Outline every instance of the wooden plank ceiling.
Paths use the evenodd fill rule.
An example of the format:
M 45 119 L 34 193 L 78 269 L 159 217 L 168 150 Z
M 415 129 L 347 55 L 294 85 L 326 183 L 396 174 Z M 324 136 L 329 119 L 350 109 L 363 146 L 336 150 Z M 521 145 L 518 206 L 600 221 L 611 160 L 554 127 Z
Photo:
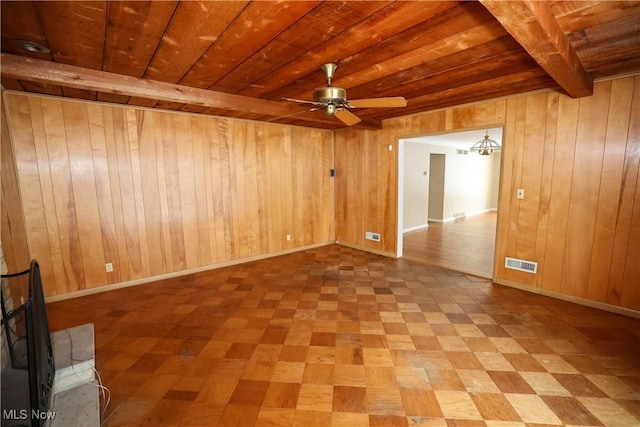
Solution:
M 573 97 L 590 96 L 594 79 L 640 72 L 640 1 L 515 1 L 483 0 L 479 2 L 437 1 L 89 1 L 2 1 L 2 85 L 7 89 L 132 105 L 302 125 L 331 129 L 344 127 L 344 123 L 319 111 L 309 112 L 310 105 L 287 101 L 282 98 L 311 100 L 313 89 L 327 84 L 319 66 L 330 61 L 338 64 L 333 85 L 347 89 L 349 99 L 394 96 L 403 96 L 409 101 L 405 108 L 369 108 L 352 110 L 362 119 L 361 126 L 380 127 L 382 119 L 546 88 L 558 88 Z M 49 49 L 45 54 L 26 50 L 21 41 L 35 42 Z

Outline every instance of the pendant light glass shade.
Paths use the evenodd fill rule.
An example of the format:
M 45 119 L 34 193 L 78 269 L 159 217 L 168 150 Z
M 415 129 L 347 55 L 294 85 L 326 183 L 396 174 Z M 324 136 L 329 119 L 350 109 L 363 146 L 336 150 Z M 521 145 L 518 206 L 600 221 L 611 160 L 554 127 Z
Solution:
M 478 154 L 482 155 L 491 155 L 495 151 L 500 151 L 501 147 L 499 143 L 489 138 L 488 131 L 484 138 L 473 145 L 468 151 L 480 153 Z

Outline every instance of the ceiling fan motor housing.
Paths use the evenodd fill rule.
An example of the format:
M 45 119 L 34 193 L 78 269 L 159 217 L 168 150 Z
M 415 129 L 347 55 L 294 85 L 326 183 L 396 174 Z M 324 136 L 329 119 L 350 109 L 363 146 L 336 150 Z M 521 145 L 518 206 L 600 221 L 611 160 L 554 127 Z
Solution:
M 344 105 L 346 102 L 346 91 L 342 88 L 329 86 L 315 89 L 313 95 L 314 102 L 325 106 L 325 114 L 332 115 L 337 111 L 337 107 Z
M 346 93 L 345 89 L 337 87 L 322 87 L 314 90 L 313 95 L 314 102 L 325 104 L 330 104 L 341 105 L 346 103 Z

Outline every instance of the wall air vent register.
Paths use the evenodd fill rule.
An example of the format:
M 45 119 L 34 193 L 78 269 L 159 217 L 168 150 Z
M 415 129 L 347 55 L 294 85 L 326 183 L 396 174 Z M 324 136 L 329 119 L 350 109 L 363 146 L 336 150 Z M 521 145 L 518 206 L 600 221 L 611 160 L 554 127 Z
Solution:
M 506 257 L 505 260 L 505 267 L 507 268 L 530 273 L 537 274 L 537 268 L 538 264 L 537 262 L 518 259 L 514 258 Z

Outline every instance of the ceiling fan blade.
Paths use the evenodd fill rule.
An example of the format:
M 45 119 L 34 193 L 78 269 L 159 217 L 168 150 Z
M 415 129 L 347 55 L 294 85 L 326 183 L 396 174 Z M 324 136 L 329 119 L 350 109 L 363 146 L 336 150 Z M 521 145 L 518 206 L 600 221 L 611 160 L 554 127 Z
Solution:
M 307 109 L 304 110 L 298 111 L 285 115 L 274 117 L 265 121 L 269 122 L 273 122 L 281 119 L 286 118 L 300 114 L 306 113 L 309 112 L 313 112 L 321 109 L 321 107 L 316 107 Z
M 364 99 L 348 100 L 348 106 L 352 108 L 383 108 L 400 107 L 404 107 L 408 104 L 404 97 L 383 97 L 381 98 L 372 98 Z
M 334 114 L 334 116 L 338 118 L 341 121 L 348 126 L 351 126 L 356 124 L 361 121 L 361 119 L 346 109 L 338 109 Z
M 284 97 L 281 99 L 285 100 L 299 103 L 303 103 L 317 105 L 317 103 L 313 101 L 303 100 L 291 98 Z

